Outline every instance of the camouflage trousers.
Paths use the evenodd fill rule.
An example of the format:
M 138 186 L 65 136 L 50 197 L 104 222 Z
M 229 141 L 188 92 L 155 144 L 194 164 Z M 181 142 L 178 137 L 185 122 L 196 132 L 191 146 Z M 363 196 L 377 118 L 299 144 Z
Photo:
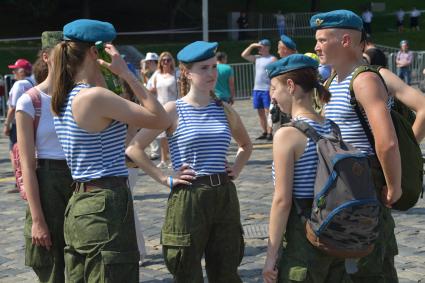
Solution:
M 358 263 L 359 271 L 351 276 L 351 279 L 356 283 L 397 283 L 398 281 L 397 272 L 394 263 L 394 258 L 398 253 L 398 248 L 394 232 L 395 224 L 390 209 L 382 205 L 380 217 L 380 226 L 379 237 L 375 243 L 375 247 L 371 254 L 361 259 Z M 381 189 L 385 184 L 385 179 L 382 171 L 375 157 L 371 157 L 372 170 L 372 174 L 379 198 Z
M 50 250 L 33 244 L 31 235 L 32 223 L 32 219 L 29 208 L 27 207 L 24 231 L 25 241 L 25 265 L 32 267 L 40 282 L 62 283 L 65 282 L 65 274 L 64 251 L 65 243 L 63 234 L 64 212 L 72 193 L 71 185 L 73 181 L 69 169 L 65 168 L 50 167 L 46 167 L 37 168 L 36 173 L 38 179 L 40 200 L 45 219 L 50 232 L 52 242 L 52 246 Z
M 238 274 L 237 269 L 242 259 L 244 252 L 244 242 L 240 219 L 239 203 L 235 185 L 229 180 L 216 186 L 205 182 L 205 184 L 195 184 L 191 186 L 181 185 L 174 187 L 169 196 L 166 215 L 161 235 L 165 264 L 177 283 L 194 283 L 203 282 L 203 276 L 201 262 L 202 257 L 205 253 L 206 270 L 209 283 L 237 283 L 242 282 Z
M 307 240 L 305 232 L 305 225 L 300 216 L 297 214 L 296 209 L 293 204 L 288 220 L 287 227 L 284 237 L 281 258 L 278 264 L 278 282 L 283 283 L 295 282 L 316 283 L 346 283 L 351 282 L 345 270 L 345 260 L 327 255 L 316 248 Z M 307 211 L 305 215 L 310 215 Z
M 105 282 L 116 283 L 120 282 L 133 283 L 139 283 L 139 269 L 138 265 L 139 257 L 135 229 L 132 197 L 125 177 L 106 177 L 96 181 L 91 181 L 90 185 L 77 182 L 75 191 L 69 202 L 65 215 L 64 231 L 66 244 L 65 251 L 65 258 L 67 278 L 69 283 L 101 283 Z

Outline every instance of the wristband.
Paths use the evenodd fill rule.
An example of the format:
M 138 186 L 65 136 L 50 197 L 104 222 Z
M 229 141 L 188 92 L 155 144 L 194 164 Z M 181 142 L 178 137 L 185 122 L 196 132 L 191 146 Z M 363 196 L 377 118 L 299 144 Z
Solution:
M 171 176 L 169 176 L 170 190 L 172 190 L 173 184 L 173 177 Z

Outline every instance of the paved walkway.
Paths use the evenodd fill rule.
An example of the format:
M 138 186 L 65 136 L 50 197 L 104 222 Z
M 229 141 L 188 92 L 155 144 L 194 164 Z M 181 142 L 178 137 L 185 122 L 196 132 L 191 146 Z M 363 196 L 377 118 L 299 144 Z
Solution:
M 255 148 L 250 160 L 236 183 L 240 201 L 242 222 L 246 232 L 246 243 L 245 256 L 240 268 L 240 273 L 244 282 L 262 282 L 261 273 L 264 261 L 267 241 L 265 237 L 269 211 L 272 199 L 273 187 L 271 177 L 271 144 L 264 143 L 258 143 L 253 139 L 260 133 L 256 116 L 251 108 L 250 101 L 237 101 L 236 106 L 255 144 Z M 25 209 L 25 204 L 17 194 L 6 194 L 5 191 L 12 187 L 13 181 L 9 168 L 6 139 L 0 137 L 0 204 L 0 282 L 36 282 L 35 276 L 31 270 L 24 266 L 23 228 Z M 163 263 L 159 238 L 160 230 L 163 220 L 168 192 L 168 188 L 158 185 L 141 172 L 135 192 L 135 203 L 139 211 L 138 215 L 143 225 L 148 253 L 144 266 L 140 270 L 140 282 L 172 282 L 171 278 Z M 425 282 L 425 200 L 420 200 L 416 207 L 405 213 L 393 212 L 397 224 L 396 233 L 399 245 L 399 254 L 396 258 L 396 264 L 401 283 Z M 232 161 L 236 148 L 233 144 L 229 157 Z

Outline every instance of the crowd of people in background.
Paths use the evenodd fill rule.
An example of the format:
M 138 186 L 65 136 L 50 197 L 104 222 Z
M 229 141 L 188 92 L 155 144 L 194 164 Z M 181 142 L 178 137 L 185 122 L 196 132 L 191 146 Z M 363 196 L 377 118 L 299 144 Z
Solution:
M 10 159 L 14 143 L 19 148 L 28 207 L 24 226 L 26 265 L 31 266 L 41 282 L 65 282 L 65 277 L 74 282 L 139 282 L 139 268 L 147 254 L 141 226 L 132 198 L 139 170 L 170 190 L 161 236 L 165 264 L 176 282 L 203 282 L 202 261 L 204 257 L 208 282 L 242 282 L 237 270 L 244 256 L 244 243 L 237 190 L 234 182 L 250 158 L 253 146 L 243 122 L 235 109 L 235 75 L 218 43 L 201 41 L 190 43 L 179 51 L 175 60 L 171 52 L 148 52 L 140 64 L 140 73 L 131 68 L 112 43 L 117 34 L 111 23 L 81 19 L 69 23 L 60 31 L 42 33 L 42 50 L 34 67 L 26 59 L 20 59 L 10 66 L 17 80 L 11 89 L 3 132 L 10 140 Z M 241 57 L 255 66 L 255 77 L 252 93 L 252 105 L 258 116 L 261 134 L 255 139 L 273 142 L 273 176 L 275 191 L 270 213 L 269 238 L 263 276 L 265 282 L 398 282 L 394 261 L 397 250 L 391 207 L 401 196 L 401 159 L 396 133 L 389 112 L 392 101 L 396 98 L 417 114 L 411 130 L 419 143 L 425 135 L 425 96 L 410 86 L 412 55 L 406 40 L 402 40 L 396 58 L 397 76 L 388 70 L 385 54 L 373 44 L 370 37 L 373 14 L 367 9 L 360 17 L 347 9 L 315 14 L 310 20 L 310 26 L 315 33 L 316 45 L 305 55 L 299 54 L 295 41 L 285 34 L 284 16 L 279 12 L 276 16 L 279 32 L 276 58 L 271 52 L 271 40 L 265 39 L 251 43 L 241 52 Z M 304 123 L 318 135 L 325 136 L 337 131 L 340 137 L 367 157 L 372 167 L 379 205 L 379 236 L 369 254 L 354 261 L 324 253 L 311 244 L 305 233 L 303 216 L 311 214 L 319 158 L 316 148 L 318 142 L 286 123 L 283 128 L 281 115 L 274 133 L 272 110 L 286 114 L 287 121 Z M 114 93 L 105 82 L 105 71 L 119 78 L 123 93 Z M 352 104 L 351 92 L 362 109 L 362 114 L 373 134 L 372 142 Z M 416 8 L 411 11 L 411 28 L 419 30 L 419 12 Z M 234 162 L 228 163 L 227 158 L 232 137 L 237 146 Z M 103 50 L 110 58 L 109 62 L 101 58 L 94 42 L 104 42 Z M 356 73 L 357 67 L 366 65 L 380 66 L 374 72 Z M 397 12 L 397 25 L 402 32 L 404 13 L 401 9 Z M 247 28 L 246 14 L 241 13 L 238 22 L 240 28 Z M 38 96 L 39 106 L 32 98 Z

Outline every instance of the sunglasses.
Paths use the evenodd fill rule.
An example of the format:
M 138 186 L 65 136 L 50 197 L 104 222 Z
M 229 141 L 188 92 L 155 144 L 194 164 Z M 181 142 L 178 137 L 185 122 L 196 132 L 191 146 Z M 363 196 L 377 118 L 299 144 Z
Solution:
M 161 62 L 171 62 L 171 58 L 163 58 L 162 60 L 161 58 Z

